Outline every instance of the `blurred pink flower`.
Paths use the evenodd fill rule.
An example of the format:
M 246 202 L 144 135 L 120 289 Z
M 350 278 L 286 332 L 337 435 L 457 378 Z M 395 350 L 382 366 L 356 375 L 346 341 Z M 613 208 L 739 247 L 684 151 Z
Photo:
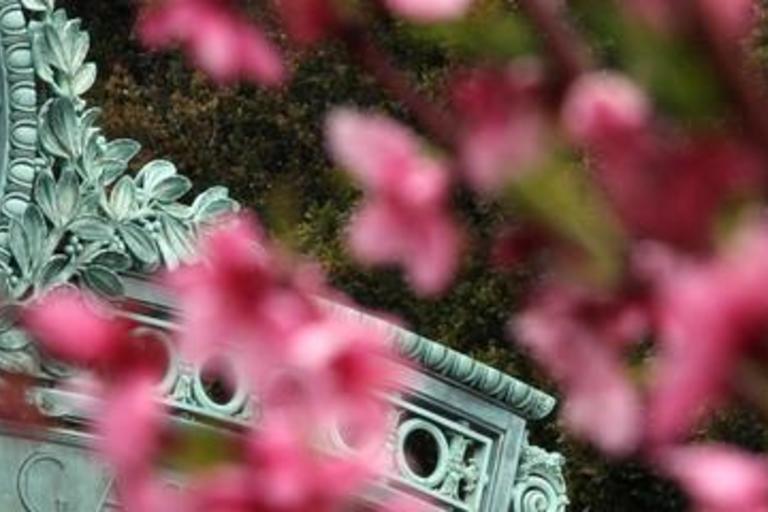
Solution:
M 303 290 L 296 280 L 296 276 L 263 234 L 253 218 L 240 216 L 225 223 L 203 236 L 199 248 L 200 262 L 180 268 L 169 275 L 166 281 L 179 295 L 184 349 L 195 360 L 201 360 L 211 353 L 227 346 L 239 345 L 256 349 L 259 358 L 267 367 L 279 353 L 286 350 L 295 330 L 318 318 L 319 312 L 309 293 L 316 290 Z
M 768 324 L 768 292 L 764 285 L 768 280 L 768 226 L 758 225 L 741 233 L 725 254 L 711 261 L 700 263 L 683 262 L 657 278 L 656 306 L 659 326 L 659 349 L 649 404 L 649 437 L 652 442 L 665 443 L 684 436 L 700 417 L 724 398 L 741 357 L 758 341 Z
M 96 364 L 112 358 L 113 354 L 121 350 L 121 346 L 128 338 L 131 327 L 129 322 L 115 317 L 97 306 L 95 301 L 88 301 L 78 292 L 61 290 L 50 293 L 26 309 L 23 318 L 25 325 L 51 355 L 65 360 L 70 363 L 86 366 Z
M 397 388 L 396 380 L 399 375 L 395 364 L 396 358 L 384 336 L 377 328 L 352 322 L 338 315 L 329 313 L 325 319 L 308 325 L 297 333 L 297 337 L 291 344 L 293 350 L 284 363 L 287 373 L 278 377 L 262 390 L 265 414 L 293 416 L 299 423 L 310 419 L 319 429 L 344 427 L 355 440 L 356 446 L 361 449 L 381 445 L 385 432 L 387 407 L 381 403 L 379 393 Z
M 143 43 L 152 48 L 162 48 L 179 43 L 192 61 L 215 80 L 224 83 L 245 79 L 264 85 L 273 86 L 278 85 L 284 80 L 285 70 L 278 51 L 262 32 L 244 18 L 242 14 L 235 12 L 229 3 L 222 0 L 161 0 L 160 2 L 145 9 L 138 21 L 138 34 Z
M 513 337 L 531 351 L 535 357 L 564 389 L 565 397 L 563 416 L 568 426 L 576 433 L 588 439 L 607 453 L 614 455 L 626 455 L 636 449 L 642 434 L 642 413 L 639 393 L 629 381 L 624 369 L 620 349 L 637 340 L 646 327 L 646 320 L 641 309 L 629 302 L 622 304 L 593 298 L 584 291 L 568 286 L 546 288 L 538 297 L 513 323 Z
M 450 212 L 450 178 L 448 170 L 438 161 L 425 155 L 418 140 L 407 128 L 383 116 L 364 114 L 348 109 L 338 109 L 330 115 L 327 122 L 327 137 L 332 157 L 361 184 L 365 192 L 364 202 L 352 221 L 349 234 L 350 248 L 359 260 L 371 264 L 400 264 L 404 266 L 412 285 L 417 292 L 426 295 L 440 292 L 448 285 L 458 266 L 461 236 Z
M 371 476 L 371 469 L 365 461 L 356 456 L 335 457 L 321 451 L 316 439 L 306 436 L 312 425 L 305 424 L 300 427 L 295 423 L 266 418 L 263 425 L 249 435 L 244 452 L 245 462 L 241 465 L 220 467 L 191 483 L 187 510 L 194 512 L 305 512 L 309 511 L 334 512 L 341 510 L 344 504 L 349 505 Z
M 323 39 L 337 22 L 335 8 L 332 0 L 275 0 L 288 33 L 298 42 L 304 44 L 313 44 Z
M 747 37 L 756 26 L 759 17 L 760 7 L 755 0 L 698 0 L 700 7 L 705 14 L 711 28 L 722 38 L 737 42 Z
M 133 480 L 147 477 L 152 468 L 153 461 L 160 448 L 160 431 L 164 421 L 164 410 L 157 399 L 154 382 L 141 376 L 136 376 L 121 382 L 109 390 L 97 417 L 96 433 L 98 434 L 99 451 L 121 478 Z
M 679 482 L 693 500 L 697 512 L 768 512 L 768 464 L 763 457 L 747 453 L 725 445 L 695 445 L 669 449 L 661 457 L 659 462 L 664 472 Z
M 516 62 L 503 70 L 489 69 L 476 69 L 458 79 L 452 90 L 454 107 L 464 124 L 460 147 L 461 157 L 466 179 L 475 190 L 485 194 L 500 193 L 507 181 L 534 165 L 544 149 L 546 125 L 546 120 L 540 95 L 542 73 L 539 64 L 529 59 Z
M 562 122 L 564 130 L 575 144 L 590 146 L 598 144 L 608 138 L 608 143 L 613 143 L 626 134 L 634 134 L 646 128 L 651 120 L 652 110 L 649 99 L 641 89 L 625 76 L 615 72 L 598 71 L 586 74 L 577 79 L 569 88 L 562 109 Z
M 463 16 L 470 8 L 472 0 L 385 0 L 386 5 L 395 13 L 416 22 L 429 23 L 452 20 Z
M 749 144 L 717 134 L 701 134 L 685 138 L 672 134 L 658 132 L 649 128 L 644 130 L 604 130 L 594 134 L 587 149 L 596 181 L 603 191 L 628 234 L 636 240 L 651 239 L 664 242 L 685 250 L 702 251 L 711 247 L 714 223 L 727 200 L 752 194 L 763 180 L 761 159 L 758 152 Z M 624 117 L 625 127 L 632 127 L 641 116 Z
M 167 363 L 165 351 L 156 340 L 142 335 L 135 330 L 136 323 L 109 310 L 107 306 L 97 303 L 96 299 L 75 291 L 55 290 L 26 308 L 22 318 L 25 326 L 51 355 L 69 364 L 85 367 L 96 372 L 103 383 L 109 385 L 120 384 L 123 379 L 139 376 L 151 379 L 163 374 Z
M 357 456 L 334 457 L 321 452 L 312 437 L 304 437 L 306 433 L 293 424 L 267 420 L 252 437 L 246 456 L 249 461 L 249 479 L 252 498 L 257 505 L 253 510 L 267 510 L 277 512 L 303 512 L 309 510 L 321 512 L 331 512 L 339 510 L 341 504 L 349 501 L 374 473 L 368 462 Z
M 666 32 L 670 31 L 674 28 L 678 21 L 675 12 L 676 8 L 674 4 L 676 0 L 626 0 L 619 4 L 627 10 L 627 15 L 634 19 L 638 19 L 644 21 L 647 25 L 656 30 Z

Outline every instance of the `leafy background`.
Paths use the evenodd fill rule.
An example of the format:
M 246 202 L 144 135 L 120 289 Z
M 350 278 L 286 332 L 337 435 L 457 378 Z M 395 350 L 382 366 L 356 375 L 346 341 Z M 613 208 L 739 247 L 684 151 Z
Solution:
M 410 294 L 397 272 L 362 269 L 352 263 L 343 249 L 343 227 L 359 195 L 326 158 L 322 141 L 323 114 L 333 105 L 352 104 L 379 109 L 407 120 L 407 115 L 347 59 L 343 49 L 332 45 L 290 54 L 295 79 L 284 89 L 272 92 L 248 86 L 218 88 L 189 68 L 178 54 L 153 54 L 140 47 L 131 28 L 136 12 L 127 0 L 67 0 L 59 3 L 72 14 L 81 17 L 92 36 L 92 58 L 100 67 L 99 78 L 88 100 L 104 109 L 105 130 L 110 137 L 135 137 L 145 146 L 135 166 L 154 158 L 169 158 L 194 182 L 196 193 L 214 185 L 228 186 L 233 197 L 259 213 L 274 235 L 323 263 L 334 284 L 368 307 L 399 313 L 412 329 L 554 393 L 554 388 L 504 336 L 507 319 L 521 306 L 523 292 L 535 276 L 533 270 L 523 268 L 511 274 L 500 274 L 487 267 L 488 239 L 503 217 L 497 206 L 474 201 L 459 192 L 456 198 L 471 232 L 472 250 L 452 291 L 437 301 L 423 301 Z M 596 512 L 683 511 L 685 502 L 673 486 L 634 465 L 612 463 L 567 436 L 554 419 L 533 427 L 534 443 L 566 454 L 570 510 Z M 442 28 L 418 33 L 385 20 L 374 29 L 375 37 L 392 52 L 426 95 L 434 95 L 444 87 L 451 72 L 481 47 L 493 49 L 494 57 L 508 57 L 536 46 L 524 26 L 513 16 L 491 26 L 473 19 L 461 27 Z M 764 450 L 768 437 L 755 418 L 742 411 L 725 411 L 700 434 L 731 440 L 755 450 Z M 654 76 L 669 108 L 694 119 L 702 113 L 701 104 L 716 105 L 712 91 L 702 86 L 664 82 L 664 65 Z M 616 61 L 622 60 L 614 23 L 586 8 L 579 22 L 600 38 L 601 48 Z M 499 8 L 488 0 L 482 9 Z M 276 31 L 272 36 L 285 42 L 284 36 Z M 255 8 L 255 15 L 270 18 Z M 673 70 L 680 64 L 667 63 Z

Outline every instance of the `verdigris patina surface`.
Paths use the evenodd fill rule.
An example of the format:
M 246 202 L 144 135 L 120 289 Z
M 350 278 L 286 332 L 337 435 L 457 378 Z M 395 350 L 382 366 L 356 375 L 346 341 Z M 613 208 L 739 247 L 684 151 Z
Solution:
M 53 512 L 93 512 L 119 509 L 108 468 L 90 455 L 86 398 L 57 388 L 57 384 L 74 370 L 46 357 L 24 333 L 13 325 L 14 308 L 55 286 L 88 287 L 98 293 L 142 305 L 142 315 L 133 314 L 147 334 L 165 349 L 168 365 L 158 387 L 170 407 L 174 420 L 224 431 L 258 419 L 258 400 L 237 384 L 225 395 L 210 393 L 208 364 L 194 366 L 183 360 L 172 342 L 174 299 L 143 277 L 155 268 L 175 266 L 191 256 L 197 231 L 220 215 L 239 208 L 223 187 L 213 187 L 187 203 L 181 200 L 192 187 L 168 160 L 151 161 L 135 174 L 127 170 L 140 145 L 131 139 L 107 140 L 97 125 L 99 110 L 88 106 L 83 96 L 96 79 L 96 65 L 87 61 L 89 35 L 50 0 L 0 0 L 0 40 L 2 52 L 0 91 L 0 283 L 9 299 L 0 316 L 0 369 L 28 374 L 39 383 L 29 398 L 56 425 L 44 431 L 24 432 L 11 425 L 0 425 L 0 511 Z M 418 363 L 420 370 L 403 369 L 404 393 L 392 397 L 391 433 L 385 449 L 389 459 L 389 475 L 360 500 L 373 502 L 389 493 L 407 493 L 430 502 L 438 510 L 474 512 L 560 512 L 567 504 L 561 457 L 527 443 L 527 422 L 545 418 L 556 404 L 550 396 L 514 378 L 431 341 L 358 312 L 331 304 L 338 314 L 355 316 L 361 322 L 380 322 L 401 354 Z M 349 450 L 342 432 L 333 436 L 336 450 Z M 179 475 L 168 475 L 169 486 L 181 485 Z

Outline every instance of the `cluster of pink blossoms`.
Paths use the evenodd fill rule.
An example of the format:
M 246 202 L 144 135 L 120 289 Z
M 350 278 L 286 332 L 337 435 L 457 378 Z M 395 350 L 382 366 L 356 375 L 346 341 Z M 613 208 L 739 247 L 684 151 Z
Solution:
M 355 323 L 321 305 L 318 297 L 326 293 L 316 270 L 294 266 L 264 237 L 252 219 L 242 216 L 209 233 L 201 243 L 200 262 L 169 274 L 166 282 L 178 293 L 181 325 L 177 340 L 187 359 L 200 363 L 211 356 L 231 355 L 251 391 L 259 398 L 260 420 L 249 430 L 235 436 L 238 457 L 197 469 L 187 478 L 183 492 L 161 481 L 156 465 L 180 444 L 157 394 L 157 384 L 164 369 L 162 355 L 131 321 L 115 316 L 74 291 L 55 291 L 27 310 L 24 322 L 52 355 L 90 370 L 96 385 L 88 390 L 102 399 L 94 415 L 100 452 L 115 470 L 121 499 L 126 510 L 138 512 L 201 511 L 271 511 L 278 512 L 335 511 L 361 492 L 382 469 L 388 410 L 377 395 L 396 387 L 396 364 L 383 334 L 372 327 Z M 355 449 L 335 453 L 330 441 L 333 430 L 343 428 Z M 391 503 L 392 510 L 412 510 L 412 503 Z
M 715 237 L 724 207 L 754 196 L 765 184 L 766 157 L 749 136 L 720 127 L 689 132 L 655 114 L 653 102 L 640 87 L 618 72 L 586 71 L 568 85 L 561 102 L 554 109 L 548 98 L 542 66 L 527 58 L 500 69 L 482 68 L 463 74 L 453 85 L 455 113 L 460 125 L 455 163 L 427 156 L 417 138 L 395 122 L 344 110 L 331 114 L 328 129 L 331 156 L 360 182 L 366 193 L 361 207 L 350 227 L 350 247 L 363 263 L 402 265 L 417 291 L 428 293 L 442 290 L 454 273 L 461 241 L 447 201 L 450 170 L 480 195 L 494 197 L 536 172 L 555 138 L 584 153 L 592 181 L 613 215 L 609 220 L 621 245 L 619 275 L 600 285 L 573 274 L 573 241 L 552 242 L 557 233 L 528 238 L 527 251 L 543 248 L 560 253 L 563 264 L 541 283 L 525 310 L 512 322 L 512 336 L 528 349 L 564 388 L 564 417 L 570 428 L 613 456 L 637 455 L 686 488 L 701 511 L 768 510 L 768 460 L 721 445 L 689 445 L 686 439 L 693 429 L 739 385 L 741 365 L 763 350 L 762 336 L 768 325 L 768 221 L 761 212 L 747 213 L 725 241 Z M 742 37 L 750 26 L 752 2 L 735 2 L 726 6 L 702 0 L 700 6 L 718 36 L 727 41 Z M 678 23 L 675 9 L 662 2 L 656 11 L 644 4 L 643 13 L 667 29 Z M 631 356 L 652 344 L 652 355 L 645 358 L 640 369 L 629 369 Z M 428 269 L 436 286 L 427 286 L 420 269 Z M 639 381 L 630 375 L 644 373 Z
M 450 87 L 450 136 L 426 133 L 423 139 L 394 120 L 345 108 L 330 114 L 326 129 L 331 157 L 359 182 L 365 195 L 347 233 L 351 252 L 364 264 L 402 266 L 414 289 L 425 296 L 445 290 L 459 267 L 464 239 L 451 204 L 452 187 L 464 185 L 485 200 L 507 199 L 511 192 L 557 163 L 552 154 L 579 154 L 584 162 L 573 161 L 574 170 L 601 200 L 595 210 L 609 241 L 585 230 L 546 205 L 535 205 L 531 224 L 507 231 L 503 255 L 545 254 L 552 267 L 512 326 L 512 336 L 532 353 L 563 388 L 565 420 L 573 430 L 613 456 L 637 455 L 682 484 L 700 511 L 768 511 L 768 465 L 764 459 L 722 445 L 688 445 L 689 432 L 742 385 L 740 368 L 766 355 L 761 336 L 768 324 L 768 222 L 758 206 L 742 209 L 737 228 L 723 235 L 722 211 L 736 202 L 747 205 L 764 191 L 768 118 L 738 68 L 744 38 L 753 27 L 756 8 L 752 0 L 627 0 L 620 5 L 637 22 L 668 37 L 703 40 L 739 115 L 715 125 L 693 129 L 657 114 L 653 100 L 626 75 L 590 69 L 573 32 L 557 16 L 554 1 L 526 0 L 518 3 L 545 34 L 550 63 L 528 58 L 502 65 L 485 63 L 460 74 Z M 240 347 L 254 378 L 253 387 L 274 398 L 275 416 L 246 445 L 248 463 L 219 473 L 198 495 L 208 509 L 244 510 L 319 510 L 356 485 L 357 466 L 329 466 L 304 456 L 306 432 L 283 426 L 308 411 L 323 426 L 329 410 L 366 430 L 369 407 L 364 391 L 383 379 L 366 355 L 378 351 L 375 334 L 340 324 L 317 307 L 310 295 L 318 292 L 316 273 L 288 269 L 247 222 L 210 237 L 202 250 L 208 262 L 182 271 L 171 280 L 183 299 L 186 344 L 193 359 L 217 351 L 223 339 Z M 281 84 L 286 74 L 278 50 L 257 26 L 243 19 L 234 0 L 163 0 L 146 10 L 138 28 L 143 39 L 154 48 L 178 43 L 203 70 L 222 82 L 245 79 L 268 85 Z M 104 393 L 125 406 L 109 408 L 102 421 L 106 452 L 129 482 L 145 482 L 152 451 L 158 449 L 157 409 L 136 398 L 149 394 L 146 366 L 121 355 L 127 328 L 95 320 L 66 296 L 58 306 L 33 310 L 28 321 L 45 339 L 46 325 L 55 325 L 57 311 L 90 323 L 93 338 L 85 351 L 73 340 L 49 343 L 54 352 L 69 359 L 106 368 L 107 374 L 139 376 L 118 389 L 106 384 Z M 340 4 L 329 0 L 277 0 L 276 6 L 292 39 L 303 45 L 357 33 Z M 386 0 L 380 4 L 393 13 L 422 24 L 461 17 L 470 6 L 469 0 Z M 302 369 L 299 397 L 264 379 L 276 361 Z M 126 410 L 132 411 L 135 438 L 149 452 L 125 453 L 110 444 Z M 600 250 L 613 256 L 612 273 L 597 283 L 578 271 Z M 373 72 L 392 92 L 402 92 L 403 81 L 385 60 Z M 409 93 L 401 97 L 426 129 L 443 128 Z M 432 134 L 446 151 L 439 154 L 424 146 Z M 568 192 L 553 186 L 554 202 Z M 262 251 L 249 249 L 252 240 L 261 240 Z M 155 491 L 136 494 L 155 499 Z M 308 485 L 295 483 L 312 474 Z
M 276 86 L 283 82 L 286 74 L 280 51 L 256 24 L 248 21 L 235 0 L 159 0 L 150 3 L 140 17 L 138 25 L 139 36 L 146 45 L 152 48 L 163 48 L 178 44 L 195 65 L 221 83 L 244 80 L 267 86 Z M 273 0 L 289 33 L 299 44 L 314 44 L 330 34 L 340 25 L 344 12 L 334 0 Z M 469 8 L 471 0 L 388 0 L 384 3 L 395 13 L 417 22 L 431 22 L 457 18 Z

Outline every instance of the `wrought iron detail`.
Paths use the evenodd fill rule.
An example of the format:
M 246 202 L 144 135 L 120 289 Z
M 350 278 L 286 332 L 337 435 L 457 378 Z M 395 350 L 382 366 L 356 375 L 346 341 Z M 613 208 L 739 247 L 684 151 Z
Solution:
M 523 446 L 517 477 L 513 490 L 513 505 L 510 510 L 514 512 L 564 512 L 569 501 L 567 497 L 565 481 L 561 470 L 565 462 L 563 456 L 557 453 L 550 453 L 538 447 L 531 445 L 526 441 Z
M 544 418 L 552 412 L 556 403 L 553 397 L 511 376 L 445 346 L 390 323 L 385 322 L 362 312 L 337 304 L 328 305 L 340 314 L 352 317 L 357 321 L 374 324 L 388 334 L 400 353 L 405 357 L 417 363 L 424 368 L 470 388 L 489 398 L 497 400 L 524 418 L 534 420 Z

